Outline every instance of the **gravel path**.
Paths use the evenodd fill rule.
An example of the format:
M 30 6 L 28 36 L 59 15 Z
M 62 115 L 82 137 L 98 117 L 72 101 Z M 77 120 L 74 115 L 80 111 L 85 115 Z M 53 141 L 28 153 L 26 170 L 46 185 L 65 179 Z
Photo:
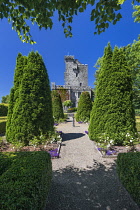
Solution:
M 92 210 L 96 209 L 103 210 L 137 210 L 139 209 L 125 189 L 123 187 L 119 181 L 116 172 L 116 167 L 115 160 L 110 158 L 106 159 L 101 157 L 95 147 L 94 142 L 89 140 L 87 135 L 83 132 L 88 129 L 88 125 L 75 123 L 75 128 L 72 124 L 72 118 L 65 124 L 60 124 L 57 128 L 57 130 L 62 130 L 64 134 L 63 135 L 63 142 L 60 154 L 61 158 L 52 160 L 53 172 L 53 178 L 52 187 L 48 199 L 47 206 L 46 210 Z

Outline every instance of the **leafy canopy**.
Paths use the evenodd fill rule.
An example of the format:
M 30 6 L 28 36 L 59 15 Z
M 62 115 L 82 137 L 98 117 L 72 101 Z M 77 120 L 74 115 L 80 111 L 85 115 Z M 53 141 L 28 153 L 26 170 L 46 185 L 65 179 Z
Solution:
M 91 10 L 90 20 L 95 22 L 95 34 L 99 34 L 103 32 L 108 28 L 110 23 L 116 24 L 120 20 L 122 16 L 119 11 L 121 8 L 121 4 L 123 4 L 125 0 L 108 0 L 110 1 L 101 0 L 97 1 L 93 0 L 48 0 L 49 1 L 43 0 L 5 0 L 0 2 L 0 19 L 7 18 L 8 22 L 12 24 L 12 28 L 17 32 L 20 39 L 24 42 L 28 42 L 34 45 L 34 42 L 30 33 L 30 27 L 27 22 L 27 20 L 31 21 L 33 25 L 34 24 L 38 24 L 39 29 L 45 28 L 43 29 L 51 29 L 53 25 L 53 17 L 56 10 L 58 14 L 58 19 L 61 23 L 64 29 L 64 33 L 66 37 L 72 37 L 72 29 L 71 24 L 73 20 L 74 15 L 76 15 L 80 12 L 81 13 L 85 11 L 89 5 L 93 7 Z M 136 13 L 134 14 L 137 22 L 137 16 L 139 17 L 140 9 L 136 5 L 135 9 L 139 11 L 138 14 Z M 140 2 L 140 0 L 135 0 L 132 2 Z

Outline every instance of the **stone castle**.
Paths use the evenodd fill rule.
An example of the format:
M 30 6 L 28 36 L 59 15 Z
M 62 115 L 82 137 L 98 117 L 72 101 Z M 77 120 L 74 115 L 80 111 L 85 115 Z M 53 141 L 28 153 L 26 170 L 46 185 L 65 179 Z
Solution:
M 65 71 L 64 75 L 65 79 L 65 85 L 61 86 L 59 85 L 55 85 L 55 82 L 52 83 L 52 90 L 57 90 L 61 88 L 67 89 L 69 97 L 67 98 L 73 102 L 73 106 L 76 107 L 78 106 L 78 101 L 80 96 L 82 92 L 86 91 L 89 92 L 89 93 L 92 99 L 92 91 L 91 87 L 88 86 L 88 65 L 86 64 L 82 64 L 76 59 L 72 56 L 68 55 L 69 56 L 65 56 Z

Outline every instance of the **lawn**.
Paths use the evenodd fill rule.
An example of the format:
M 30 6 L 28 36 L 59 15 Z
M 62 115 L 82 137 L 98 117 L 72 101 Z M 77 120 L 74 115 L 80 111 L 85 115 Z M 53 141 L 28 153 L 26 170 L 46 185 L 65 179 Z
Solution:
M 0 122 L 8 121 L 7 120 L 7 116 L 4 116 L 0 117 Z

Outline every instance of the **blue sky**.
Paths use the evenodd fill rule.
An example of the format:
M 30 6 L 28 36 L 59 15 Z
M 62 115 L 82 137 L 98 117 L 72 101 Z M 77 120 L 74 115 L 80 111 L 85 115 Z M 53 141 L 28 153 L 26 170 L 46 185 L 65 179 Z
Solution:
M 110 41 L 112 48 L 116 45 L 120 47 L 132 43 L 134 39 L 138 39 L 140 24 L 134 22 L 132 15 L 133 10 L 132 8 L 131 1 L 127 0 L 123 6 L 123 8 L 121 11 L 123 17 L 120 22 L 115 25 L 110 26 L 107 31 L 99 35 L 94 35 L 94 22 L 90 21 L 90 9 L 89 7 L 85 13 L 80 13 L 77 17 L 76 15 L 72 24 L 73 30 L 73 38 L 65 38 L 61 25 L 59 21 L 57 21 L 57 14 L 54 18 L 54 25 L 52 30 L 41 30 L 40 32 L 37 26 L 32 26 L 31 31 L 33 38 L 38 44 L 33 45 L 27 44 L 20 41 L 16 32 L 11 29 L 11 25 L 5 20 L 0 21 L 0 44 L 1 48 L 0 53 L 0 98 L 10 93 L 10 89 L 13 85 L 14 72 L 17 54 L 20 52 L 24 55 L 28 55 L 31 50 L 38 51 L 42 56 L 44 61 L 50 78 L 50 82 L 54 82 L 58 85 L 64 85 L 64 73 L 65 69 L 64 58 L 65 55 L 74 55 L 80 62 L 84 64 L 88 64 L 88 80 L 89 86 L 93 87 L 93 84 L 95 80 L 94 74 L 96 69 L 93 67 L 96 63 L 97 59 L 103 55 L 104 48 Z

